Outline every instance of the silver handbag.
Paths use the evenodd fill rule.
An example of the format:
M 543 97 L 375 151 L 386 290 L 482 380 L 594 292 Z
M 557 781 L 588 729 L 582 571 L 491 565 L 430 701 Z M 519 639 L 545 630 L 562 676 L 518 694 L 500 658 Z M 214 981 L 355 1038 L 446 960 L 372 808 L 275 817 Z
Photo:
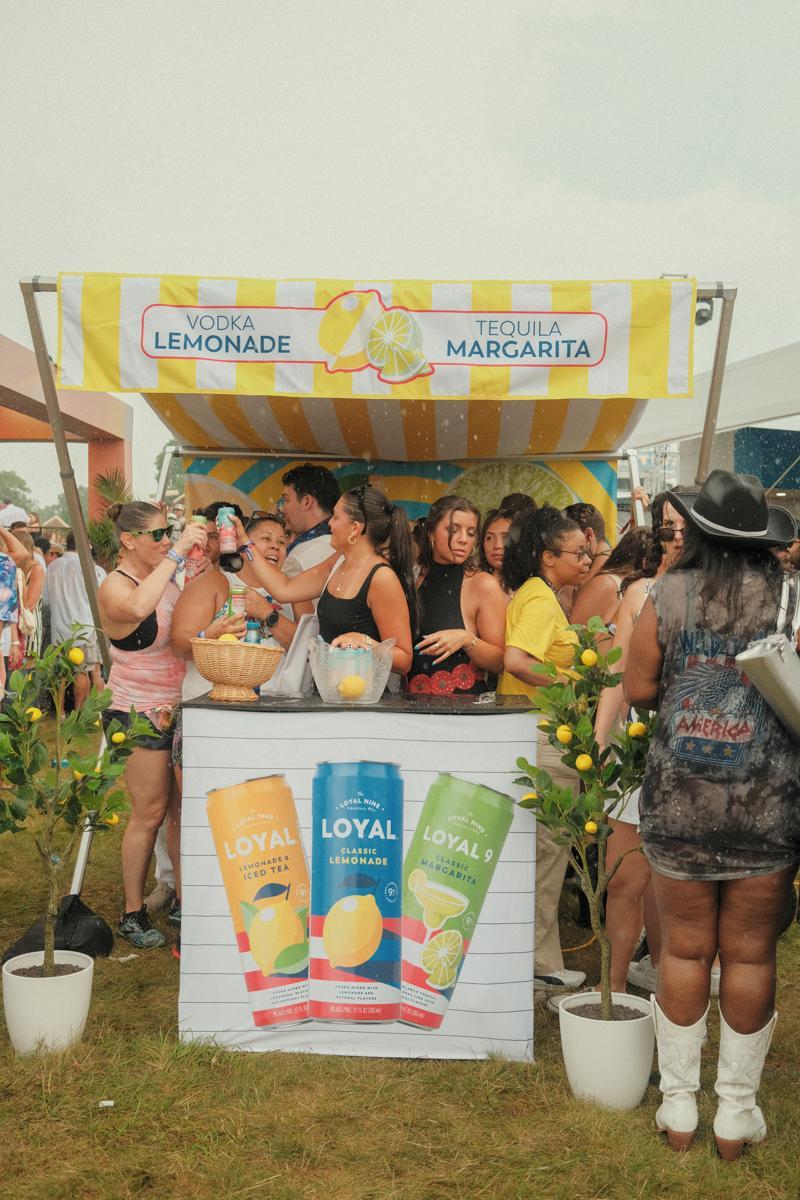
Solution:
M 800 582 L 794 582 L 795 602 L 791 641 L 784 632 L 789 605 L 790 581 L 786 577 L 782 584 L 781 597 L 775 634 L 752 641 L 746 649 L 735 657 L 737 667 L 747 676 L 785 727 L 795 738 L 800 739 L 800 659 L 797 652 L 797 638 L 800 625 Z

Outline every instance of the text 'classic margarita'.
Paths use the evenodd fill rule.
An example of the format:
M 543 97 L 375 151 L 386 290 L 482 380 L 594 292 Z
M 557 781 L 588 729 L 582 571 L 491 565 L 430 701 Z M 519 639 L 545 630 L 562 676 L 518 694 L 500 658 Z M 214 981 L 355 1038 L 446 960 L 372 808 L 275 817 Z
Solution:
M 390 763 L 320 763 L 313 782 L 313 818 L 310 986 L 310 1015 L 321 1020 L 392 1021 L 400 1016 L 402 834 L 403 830 L 403 787 L 398 768 Z
M 458 979 L 512 821 L 514 806 L 511 798 L 488 788 L 441 774 L 430 788 L 404 863 L 403 876 L 403 930 L 402 1021 L 424 1028 L 435 1029 L 441 1025 Z
M 208 814 L 256 1026 L 270 1026 L 308 1019 L 308 934 L 309 879 L 293 797 L 283 776 L 273 775 L 208 793 Z

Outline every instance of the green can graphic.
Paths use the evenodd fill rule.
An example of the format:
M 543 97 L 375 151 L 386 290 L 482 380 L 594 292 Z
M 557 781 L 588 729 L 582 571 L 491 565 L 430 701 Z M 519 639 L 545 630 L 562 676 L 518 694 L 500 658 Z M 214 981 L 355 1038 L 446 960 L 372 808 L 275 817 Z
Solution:
M 403 915 L 402 1020 L 419 1028 L 436 1029 L 441 1025 L 460 974 L 513 819 L 514 803 L 509 796 L 444 773 L 431 785 L 405 860 L 403 872 Z

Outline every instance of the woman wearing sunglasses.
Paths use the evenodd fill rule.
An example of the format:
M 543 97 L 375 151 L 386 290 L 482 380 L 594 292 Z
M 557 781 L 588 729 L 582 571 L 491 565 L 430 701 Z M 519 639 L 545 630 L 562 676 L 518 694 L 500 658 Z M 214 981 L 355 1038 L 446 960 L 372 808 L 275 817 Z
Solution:
M 127 761 L 125 780 L 131 803 L 131 815 L 121 844 L 125 909 L 117 932 L 140 949 L 164 946 L 164 936 L 151 925 L 143 903 L 143 889 L 158 830 L 169 810 L 168 845 L 175 871 L 176 887 L 179 896 L 179 850 L 180 828 L 179 798 L 170 761 L 172 732 L 186 664 L 172 653 L 170 642 L 171 615 L 180 593 L 172 578 L 176 569 L 184 564 L 187 552 L 195 545 L 206 547 L 206 531 L 198 525 L 188 524 L 173 547 L 163 507 L 145 502 L 112 505 L 106 513 L 115 523 L 120 545 L 119 566 L 104 579 L 98 593 L 100 616 L 111 647 L 112 665 L 108 683 L 113 701 L 103 718 L 106 725 L 113 718 L 128 726 L 131 708 L 149 719 L 154 728 L 153 735 L 143 739 Z
M 240 549 L 250 557 L 254 575 L 277 601 L 291 603 L 319 598 L 317 611 L 322 639 L 336 647 L 370 647 L 374 642 L 394 638 L 393 671 L 405 674 L 412 660 L 411 616 L 416 604 L 411 562 L 411 541 L 405 510 L 391 503 L 377 488 L 366 486 L 345 492 L 336 503 L 330 521 L 330 537 L 333 554 L 319 564 L 289 579 L 275 566 L 253 552 L 253 545 L 237 520 L 238 533 L 245 543 Z
M 541 671 L 543 664 L 552 664 L 561 672 L 571 668 L 577 639 L 557 596 L 563 587 L 579 587 L 589 574 L 591 558 L 586 535 L 577 523 L 550 505 L 540 509 L 525 513 L 515 521 L 505 552 L 502 569 L 504 586 L 513 594 L 506 616 L 504 669 L 497 688 L 498 694 L 521 694 L 530 697 L 535 711 L 539 689 L 553 683 L 553 675 Z M 565 970 L 559 937 L 558 916 L 559 900 L 568 861 L 568 847 L 558 845 L 549 831 L 542 824 L 537 825 L 536 862 L 534 992 L 561 993 L 580 987 L 586 978 L 584 972 Z M 578 786 L 577 774 L 563 765 L 559 754 L 551 747 L 546 733 L 538 728 L 536 744 L 536 765 L 548 771 L 557 785 L 574 789 Z

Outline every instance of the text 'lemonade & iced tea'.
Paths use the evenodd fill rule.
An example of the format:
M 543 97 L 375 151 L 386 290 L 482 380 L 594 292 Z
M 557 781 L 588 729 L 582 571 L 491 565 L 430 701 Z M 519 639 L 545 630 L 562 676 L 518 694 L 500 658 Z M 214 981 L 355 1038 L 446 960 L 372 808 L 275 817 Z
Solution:
M 275 775 L 208 792 L 208 816 L 234 927 L 256 1027 L 282 1025 L 308 1019 L 308 935 L 309 877 L 293 797 L 283 775 Z

